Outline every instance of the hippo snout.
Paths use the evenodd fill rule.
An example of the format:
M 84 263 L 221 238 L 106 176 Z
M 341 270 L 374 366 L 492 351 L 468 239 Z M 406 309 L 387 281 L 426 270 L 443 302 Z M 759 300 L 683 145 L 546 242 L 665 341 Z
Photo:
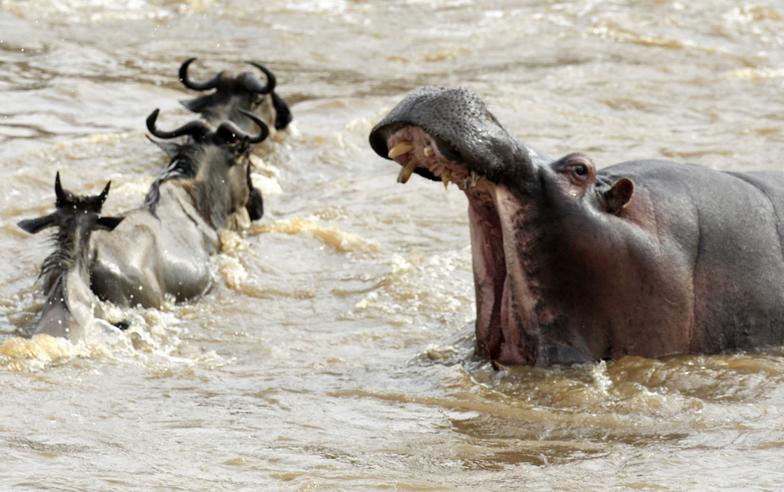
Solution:
M 450 161 L 461 162 L 470 169 L 496 182 L 521 170 L 530 170 L 532 163 L 527 149 L 507 132 L 489 111 L 482 100 L 468 88 L 443 88 L 426 86 L 412 91 L 379 122 L 370 133 L 369 142 L 374 151 L 382 157 L 389 158 L 389 143 L 391 136 L 408 127 L 416 127 L 424 131 L 437 146 L 441 154 Z M 420 167 L 416 172 L 422 175 Z

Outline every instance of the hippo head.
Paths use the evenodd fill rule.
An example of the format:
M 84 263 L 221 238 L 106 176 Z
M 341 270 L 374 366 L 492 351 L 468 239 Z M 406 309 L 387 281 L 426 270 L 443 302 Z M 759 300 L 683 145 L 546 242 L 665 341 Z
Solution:
M 276 79 L 273 73 L 264 65 L 254 62 L 246 62 L 261 71 L 266 76 L 266 83 L 262 83 L 254 74 L 247 72 L 236 74 L 221 71 L 210 79 L 202 81 L 191 78 L 188 73 L 189 66 L 197 58 L 190 58 L 181 65 L 179 72 L 179 78 L 186 87 L 193 90 L 202 91 L 215 90 L 211 93 L 182 102 L 187 109 L 201 114 L 209 121 L 215 124 L 225 121 L 232 121 L 245 131 L 253 131 L 254 124 L 242 115 L 242 110 L 260 115 L 266 121 L 274 122 L 274 129 L 279 130 L 285 129 L 293 119 L 291 112 L 287 104 L 275 91 Z
M 426 87 L 412 92 L 372 129 L 369 140 L 375 152 L 400 164 L 399 182 L 405 183 L 414 172 L 428 179 L 456 184 L 468 198 L 477 309 L 477 353 L 501 363 L 528 365 L 544 365 L 553 361 L 580 362 L 593 359 L 592 354 L 602 353 L 604 340 L 587 339 L 571 332 L 576 319 L 574 307 L 561 305 L 572 293 L 567 291 L 581 282 L 571 273 L 569 254 L 578 246 L 587 248 L 583 239 L 572 241 L 578 230 L 589 235 L 598 228 L 602 214 L 619 214 L 630 199 L 634 189 L 632 182 L 624 178 L 615 181 L 597 177 L 595 166 L 587 156 L 574 153 L 551 163 L 508 134 L 478 97 L 470 90 Z
M 214 131 L 201 120 L 194 120 L 172 131 L 165 131 L 157 128 L 156 122 L 159 110 L 155 109 L 147 119 L 147 127 L 151 134 L 162 139 L 172 139 L 183 136 L 188 137 L 183 143 L 160 145 L 172 156 L 168 168 L 154 181 L 145 202 L 153 213 L 159 197 L 158 189 L 163 182 L 174 179 L 192 179 L 195 205 L 215 228 L 223 227 L 228 216 L 244 209 L 251 220 L 259 220 L 263 213 L 263 200 L 260 191 L 254 187 L 250 176 L 251 164 L 248 154 L 250 145 L 262 142 L 269 134 L 269 129 L 259 116 L 243 110 L 239 111 L 257 126 L 255 134 L 247 134 L 231 121 L 223 121 Z

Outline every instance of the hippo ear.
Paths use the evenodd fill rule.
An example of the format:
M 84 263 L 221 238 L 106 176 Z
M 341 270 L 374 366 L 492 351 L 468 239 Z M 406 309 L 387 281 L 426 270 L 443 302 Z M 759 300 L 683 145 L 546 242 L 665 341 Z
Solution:
M 39 218 L 22 220 L 17 223 L 20 228 L 29 233 L 34 234 L 48 227 L 51 227 L 57 225 L 56 212 Z
M 96 223 L 96 228 L 99 229 L 111 231 L 119 225 L 123 221 L 124 217 L 99 217 Z
M 617 215 L 630 201 L 634 192 L 634 184 L 629 178 L 621 178 L 613 184 L 611 188 L 603 194 L 607 208 L 607 212 Z

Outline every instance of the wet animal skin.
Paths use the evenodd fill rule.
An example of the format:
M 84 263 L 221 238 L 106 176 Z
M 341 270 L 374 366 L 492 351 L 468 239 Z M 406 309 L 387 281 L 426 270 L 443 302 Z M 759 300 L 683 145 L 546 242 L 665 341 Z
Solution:
M 575 363 L 633 355 L 655 357 L 683 353 L 712 353 L 784 343 L 784 172 L 723 172 L 700 166 L 657 160 L 627 161 L 598 170 L 590 157 L 575 152 L 557 160 L 546 158 L 508 134 L 477 95 L 466 89 L 424 87 L 410 93 L 370 131 L 370 145 L 380 156 L 394 160 L 402 167 L 397 181 L 406 182 L 412 174 L 460 187 L 468 198 L 477 311 L 475 348 L 480 355 L 503 364 L 536 365 Z

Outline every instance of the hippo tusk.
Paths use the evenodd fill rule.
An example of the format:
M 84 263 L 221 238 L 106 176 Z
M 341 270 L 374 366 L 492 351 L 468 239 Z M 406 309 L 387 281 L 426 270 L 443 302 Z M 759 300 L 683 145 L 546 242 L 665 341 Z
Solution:
M 417 168 L 418 164 L 416 160 L 412 159 L 406 166 L 402 168 L 398 176 L 397 182 L 404 184 L 409 180 L 411 175 L 414 171 Z
M 441 179 L 443 183 L 445 189 L 448 189 L 449 183 L 450 183 L 451 173 L 449 169 L 445 169 L 441 175 Z
M 206 81 L 199 81 L 192 79 L 188 76 L 188 66 L 198 58 L 194 57 L 184 61 L 179 70 L 179 79 L 189 89 L 201 91 L 212 89 L 216 87 L 221 76 L 222 72 L 216 75 L 212 78 Z
M 390 149 L 388 153 L 388 158 L 392 159 L 409 152 L 413 150 L 413 146 L 407 142 L 402 142 L 397 144 Z

